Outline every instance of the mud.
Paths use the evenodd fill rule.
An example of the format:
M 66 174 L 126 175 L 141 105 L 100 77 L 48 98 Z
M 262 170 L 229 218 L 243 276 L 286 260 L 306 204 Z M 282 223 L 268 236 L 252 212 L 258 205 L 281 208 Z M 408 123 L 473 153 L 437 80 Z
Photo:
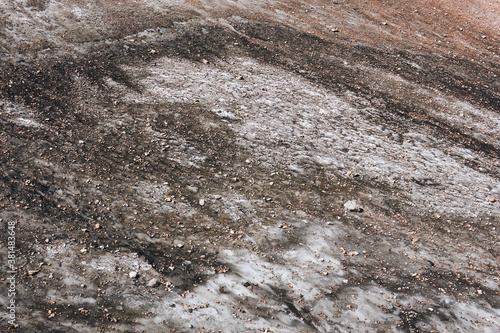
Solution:
M 17 326 L 8 324 L 6 309 L 0 322 L 1 329 L 28 332 L 375 332 L 497 332 L 500 328 L 498 220 L 500 216 L 500 106 L 497 2 L 483 1 L 468 5 L 442 2 L 308 1 L 123 1 L 117 4 L 95 1 L 29 1 L 10 1 L 0 5 L 0 107 L 2 272 L 7 272 L 7 222 L 16 220 Z M 354 199 L 363 207 L 361 212 L 346 211 L 343 203 Z M 8 304 L 6 276 L 2 276 L 1 304 Z

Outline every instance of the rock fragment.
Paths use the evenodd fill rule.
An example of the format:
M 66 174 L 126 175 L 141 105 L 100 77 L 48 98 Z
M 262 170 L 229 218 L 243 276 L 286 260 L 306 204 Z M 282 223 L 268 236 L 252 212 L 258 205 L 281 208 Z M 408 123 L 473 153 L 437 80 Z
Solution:
M 129 277 L 133 279 L 137 278 L 138 274 L 136 271 L 132 271 L 129 273 Z
M 28 274 L 29 276 L 33 276 L 37 274 L 39 271 L 40 270 L 28 270 Z
M 363 210 L 363 209 L 359 204 L 357 201 L 352 200 L 350 201 L 349 201 L 344 204 L 344 208 L 348 211 L 355 212 L 362 212 Z
M 154 287 L 158 286 L 158 280 L 155 278 L 151 279 L 149 282 L 148 280 L 147 286 L 150 287 Z

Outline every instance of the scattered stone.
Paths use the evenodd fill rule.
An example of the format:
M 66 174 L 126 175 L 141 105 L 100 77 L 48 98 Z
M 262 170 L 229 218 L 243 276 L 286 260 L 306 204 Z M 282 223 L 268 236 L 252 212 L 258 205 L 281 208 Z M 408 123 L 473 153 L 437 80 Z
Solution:
M 28 270 L 28 274 L 29 276 L 33 276 L 37 274 L 39 271 L 40 270 Z
M 133 279 L 137 278 L 138 274 L 136 271 L 132 271 L 129 273 L 129 277 Z
M 199 201 L 199 205 L 202 206 L 206 205 L 205 204 L 205 200 L 204 199 L 200 199 Z
M 155 278 L 151 279 L 147 284 L 148 287 L 155 287 L 159 285 L 157 284 L 159 284 L 157 279 Z
M 360 177 L 360 174 L 357 173 L 353 171 L 348 171 L 347 174 L 348 177 L 351 178 L 355 178 Z
M 87 249 L 85 248 L 83 248 L 79 251 L 84 254 L 87 253 Z
M 417 238 L 413 238 L 412 241 L 412 243 L 415 243 L 419 241 L 419 239 Z
M 215 199 L 218 200 L 222 198 L 222 196 L 220 195 L 215 195 Z
M 490 197 L 488 198 L 489 202 L 496 202 L 496 199 L 494 197 Z
M 349 201 L 344 204 L 344 208 L 349 211 L 354 212 L 362 212 L 363 210 L 363 209 L 356 201 L 352 200 L 350 201 Z
M 94 228 L 96 229 L 100 229 L 101 227 L 99 223 L 98 223 L 96 224 L 95 224 Z

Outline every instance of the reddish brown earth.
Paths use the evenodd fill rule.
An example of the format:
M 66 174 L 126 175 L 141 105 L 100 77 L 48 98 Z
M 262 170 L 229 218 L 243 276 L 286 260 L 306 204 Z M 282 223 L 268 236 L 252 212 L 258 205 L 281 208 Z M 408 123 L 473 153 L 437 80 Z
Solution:
M 0 246 L 2 274 L 0 331 L 47 332 L 496 332 L 500 330 L 499 260 L 500 182 L 500 15 L 499 1 L 206 1 L 128 0 L 119 2 L 29 0 L 0 3 Z M 13 323 L 9 316 L 9 224 L 15 223 L 16 317 Z M 356 201 L 362 209 L 345 209 L 347 201 Z

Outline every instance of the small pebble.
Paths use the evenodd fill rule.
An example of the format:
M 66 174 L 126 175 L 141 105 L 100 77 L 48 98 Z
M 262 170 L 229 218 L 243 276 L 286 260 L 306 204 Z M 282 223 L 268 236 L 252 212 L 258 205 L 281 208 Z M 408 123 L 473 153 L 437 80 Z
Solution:
M 147 284 L 148 287 L 156 287 L 158 284 L 158 280 L 155 278 L 154 278 L 150 280 Z
M 349 201 L 344 204 L 344 208 L 349 211 L 354 212 L 362 212 L 363 210 L 362 208 L 356 201 L 352 200 L 353 201 Z

